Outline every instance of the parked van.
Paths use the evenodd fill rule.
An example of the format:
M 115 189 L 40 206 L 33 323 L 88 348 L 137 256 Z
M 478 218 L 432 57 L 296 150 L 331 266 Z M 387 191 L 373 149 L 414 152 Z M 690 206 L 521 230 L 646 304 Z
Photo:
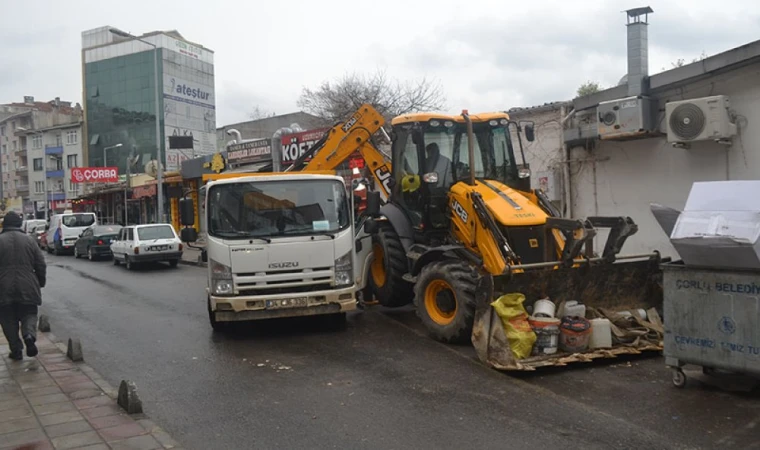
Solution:
M 81 233 L 90 226 L 99 224 L 95 213 L 88 212 L 76 213 L 66 213 L 53 215 L 50 220 L 50 224 L 47 231 L 46 240 L 46 247 L 48 252 L 57 255 L 63 253 L 73 253 L 74 246 Z

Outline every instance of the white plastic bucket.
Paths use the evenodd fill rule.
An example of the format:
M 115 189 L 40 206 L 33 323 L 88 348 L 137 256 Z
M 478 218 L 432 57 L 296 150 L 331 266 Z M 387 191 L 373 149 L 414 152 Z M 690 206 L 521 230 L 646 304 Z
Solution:
M 534 356 L 554 354 L 558 351 L 559 331 L 560 320 L 555 318 L 535 317 L 530 317 L 529 322 L 537 338 L 534 344 L 532 355 Z
M 542 317 L 549 318 L 553 318 L 555 313 L 556 305 L 551 301 L 547 298 L 538 300 L 534 303 L 534 307 L 533 316 L 538 318 Z

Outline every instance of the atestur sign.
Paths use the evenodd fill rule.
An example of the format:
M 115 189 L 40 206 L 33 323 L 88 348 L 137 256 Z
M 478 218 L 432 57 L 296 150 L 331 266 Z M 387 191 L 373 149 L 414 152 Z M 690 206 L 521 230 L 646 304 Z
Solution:
M 272 159 L 272 150 L 271 139 L 262 139 L 253 141 L 232 144 L 227 147 L 227 163 L 231 165 L 237 165 L 255 163 Z
M 118 182 L 118 167 L 80 167 L 71 169 L 71 181 L 74 183 L 99 182 Z

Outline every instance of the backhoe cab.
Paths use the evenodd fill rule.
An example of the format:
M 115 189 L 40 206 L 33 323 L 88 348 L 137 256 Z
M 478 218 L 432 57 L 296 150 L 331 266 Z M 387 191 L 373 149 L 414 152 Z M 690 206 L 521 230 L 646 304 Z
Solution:
M 493 367 L 512 369 L 530 367 L 529 362 L 510 359 L 511 353 L 503 348 L 503 328 L 490 326 L 495 317 L 490 303 L 504 293 L 519 292 L 526 296 L 525 306 L 530 307 L 534 301 L 548 296 L 555 302 L 574 299 L 602 307 L 646 307 L 661 304 L 661 295 L 650 281 L 657 266 L 657 253 L 630 257 L 644 260 L 638 263 L 613 264 L 625 240 L 638 229 L 628 217 L 594 217 L 581 221 L 561 218 L 561 214 L 542 192 L 530 189 L 530 171 L 525 159 L 521 134 L 531 141 L 535 138 L 532 124 L 518 124 L 505 113 L 468 114 L 465 110 L 462 115 L 424 114 L 403 115 L 392 119 L 392 176 L 388 184 L 392 190 L 386 204 L 379 206 L 377 199 L 371 202 L 366 212 L 376 218 L 366 223 L 364 230 L 372 234 L 374 259 L 369 270 L 369 280 L 374 296 L 385 307 L 399 307 L 413 302 L 419 317 L 434 338 L 449 343 L 473 342 L 481 359 Z M 602 255 L 596 255 L 591 244 L 597 227 L 610 227 L 610 233 Z M 513 141 L 520 150 L 522 163 L 517 163 Z

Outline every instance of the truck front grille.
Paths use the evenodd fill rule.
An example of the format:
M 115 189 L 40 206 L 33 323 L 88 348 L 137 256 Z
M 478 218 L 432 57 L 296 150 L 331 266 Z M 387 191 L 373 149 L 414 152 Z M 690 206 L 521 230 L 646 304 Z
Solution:
M 314 268 L 298 270 L 287 270 L 237 274 L 232 277 L 238 293 L 245 295 L 268 295 L 292 292 L 308 292 L 326 289 L 330 289 L 334 276 L 332 268 Z

